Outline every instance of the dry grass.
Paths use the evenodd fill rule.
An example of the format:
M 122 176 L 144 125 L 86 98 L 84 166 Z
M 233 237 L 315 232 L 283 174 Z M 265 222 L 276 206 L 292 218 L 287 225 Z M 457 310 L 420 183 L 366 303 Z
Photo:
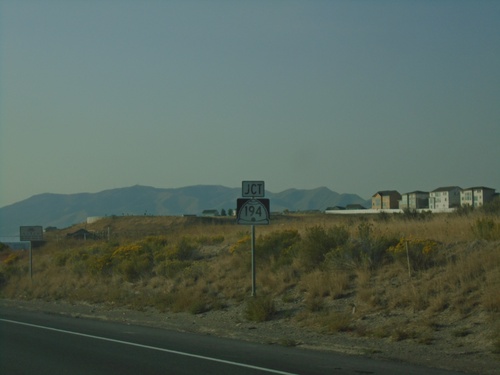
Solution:
M 325 297 L 329 297 L 332 299 L 340 298 L 347 289 L 349 285 L 349 274 L 344 271 L 328 272 L 317 270 L 315 270 L 302 277 L 299 283 L 299 291 L 305 295 L 305 306 L 311 311 L 318 311 L 323 308 L 325 301 Z
M 252 320 L 273 319 L 277 302 L 297 304 L 293 319 L 304 325 L 329 333 L 346 331 L 361 335 L 389 338 L 394 341 L 413 340 L 428 345 L 432 343 L 444 317 L 459 320 L 475 315 L 486 316 L 485 321 L 497 322 L 500 312 L 500 241 L 490 239 L 478 239 L 477 223 L 483 218 L 475 213 L 468 216 L 448 215 L 435 215 L 425 220 L 407 220 L 397 217 L 345 217 L 329 215 L 283 217 L 257 229 L 262 252 L 258 255 L 257 274 L 257 295 L 267 297 L 251 302 L 248 308 L 266 316 Z M 49 234 L 45 247 L 33 251 L 33 281 L 28 278 L 27 255 L 23 252 L 0 251 L 0 296 L 6 298 L 83 301 L 124 305 L 139 309 L 154 307 L 160 310 L 185 311 L 195 314 L 224 307 L 229 304 L 245 303 L 251 292 L 251 260 L 248 246 L 241 240 L 248 236 L 248 228 L 235 225 L 233 221 L 195 218 L 120 217 L 104 219 L 91 225 L 84 225 Z M 345 228 L 349 236 L 348 242 L 320 243 L 326 259 L 331 259 L 329 252 L 338 258 L 345 252 L 372 250 L 376 245 L 385 258 L 377 262 L 341 263 L 319 263 L 314 267 L 302 263 L 300 254 L 304 240 L 313 228 Z M 413 247 L 408 270 L 406 252 L 396 253 L 389 248 L 379 248 L 387 238 L 408 239 Z M 67 240 L 64 235 L 81 227 L 103 234 L 102 240 Z M 500 223 L 499 216 L 488 217 L 484 237 L 493 236 Z M 423 250 L 431 261 L 424 267 L 414 265 Z M 367 317 L 382 317 L 375 326 L 369 326 L 362 320 Z M 500 351 L 498 335 L 491 340 L 492 351 Z M 309 249 L 315 248 L 314 237 L 306 242 Z

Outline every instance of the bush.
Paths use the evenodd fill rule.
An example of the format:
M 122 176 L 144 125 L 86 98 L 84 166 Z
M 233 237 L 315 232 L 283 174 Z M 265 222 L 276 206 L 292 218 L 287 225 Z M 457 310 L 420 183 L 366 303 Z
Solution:
M 276 311 L 275 305 L 273 300 L 271 296 L 268 295 L 266 296 L 253 297 L 247 300 L 245 315 L 247 319 L 252 321 L 259 322 L 267 321 L 271 319 L 275 315 Z
M 287 260 L 291 261 L 291 250 L 294 245 L 300 241 L 301 237 L 297 230 L 283 230 L 281 231 L 276 231 L 264 236 L 259 237 L 256 244 L 256 256 L 260 258 L 265 258 L 274 257 L 277 259 L 282 259 L 287 258 Z
M 168 249 L 167 250 L 167 256 L 169 259 L 186 260 L 192 260 L 195 256 L 197 247 L 192 244 L 186 237 L 183 237 L 176 245 Z
M 113 263 L 112 262 L 111 254 L 106 253 L 104 254 L 97 254 L 89 256 L 87 260 L 87 264 L 88 268 L 92 274 L 101 275 L 105 275 L 111 273 Z
M 483 219 L 477 219 L 475 223 L 472 226 L 472 231 L 474 235 L 477 239 L 488 240 L 496 240 L 500 239 L 500 225 L 496 223 L 491 219 L 485 218 Z
M 250 235 L 244 235 L 244 236 L 240 238 L 237 242 L 232 245 L 229 250 L 231 254 L 238 252 L 250 251 L 251 247 L 251 239 Z
M 425 240 L 401 238 L 399 242 L 395 246 L 391 246 L 388 250 L 397 260 L 406 265 L 408 264 L 408 257 L 411 268 L 415 271 L 427 269 L 435 265 L 436 252 L 439 244 L 435 241 L 431 240 Z
M 167 237 L 163 236 L 147 236 L 143 241 L 143 243 L 149 246 L 152 250 L 156 250 L 165 248 L 169 243 Z
M 325 260 L 329 267 L 344 269 L 352 269 L 362 267 L 367 267 L 373 269 L 381 265 L 388 258 L 387 253 L 388 248 L 398 243 L 397 239 L 384 237 L 374 238 L 372 235 L 372 224 L 363 221 L 358 227 L 358 237 L 347 242 L 342 246 L 338 247 L 330 252 L 325 256 Z
M 457 206 L 455 213 L 455 215 L 460 216 L 468 216 L 474 211 L 474 207 L 469 205 L 462 205 L 458 207 Z
M 126 281 L 133 281 L 152 272 L 154 264 L 153 259 L 153 255 L 149 248 L 142 243 L 139 242 L 134 244 L 119 246 L 113 253 L 110 258 L 110 263 L 112 263 L 112 268 L 122 275 Z
M 172 294 L 171 299 L 171 308 L 173 312 L 188 312 L 194 315 L 203 313 L 211 310 L 212 306 L 210 301 L 208 297 L 199 294 L 195 292 L 183 290 L 184 291 L 178 291 Z
M 485 213 L 491 215 L 500 215 L 500 197 L 498 197 L 485 204 L 481 207 L 481 210 Z
M 324 262 L 326 254 L 335 249 L 345 244 L 349 238 L 349 233 L 345 227 L 341 226 L 335 226 L 327 230 L 321 226 L 314 226 L 306 229 L 306 233 L 299 250 L 299 257 L 302 264 L 307 270 L 313 268 Z
M 3 261 L 3 263 L 6 265 L 11 265 L 15 263 L 20 259 L 19 255 L 15 253 L 10 253 Z
M 157 275 L 169 278 L 173 278 L 182 272 L 191 265 L 191 261 L 184 261 L 176 259 L 170 259 L 163 261 L 155 266 L 154 270 Z
M 345 312 L 336 312 L 332 311 L 320 320 L 323 326 L 328 333 L 344 332 L 353 330 L 353 318 L 352 314 Z
M 66 263 L 70 257 L 70 255 L 68 252 L 64 251 L 60 251 L 55 254 L 53 258 L 54 262 L 55 265 L 61 267 L 62 267 L 66 265 Z
M 342 297 L 349 285 L 349 275 L 343 271 L 338 271 L 334 272 L 315 270 L 310 273 L 303 276 L 300 282 L 300 288 L 301 292 L 305 292 L 304 302 L 307 309 L 312 312 L 318 311 L 322 310 L 325 304 L 325 297 L 329 297 L 332 299 L 336 299 Z
M 403 209 L 402 217 L 405 220 L 411 221 L 412 220 L 426 220 L 431 218 L 432 216 L 432 212 L 430 211 L 426 211 L 418 212 L 416 209 L 407 208 Z

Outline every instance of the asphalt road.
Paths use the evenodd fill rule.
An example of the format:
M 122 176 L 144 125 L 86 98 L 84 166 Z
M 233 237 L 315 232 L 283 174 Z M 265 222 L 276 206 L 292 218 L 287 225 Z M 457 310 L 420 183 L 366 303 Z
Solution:
M 449 375 L 458 373 L 392 362 L 378 361 L 360 357 L 325 352 L 258 344 L 204 335 L 193 334 L 155 328 L 122 324 L 89 319 L 81 319 L 15 309 L 2 308 L 0 312 L 0 374 L 73 374 L 107 374 L 190 374 L 242 374 L 284 374 L 357 374 L 404 374 Z

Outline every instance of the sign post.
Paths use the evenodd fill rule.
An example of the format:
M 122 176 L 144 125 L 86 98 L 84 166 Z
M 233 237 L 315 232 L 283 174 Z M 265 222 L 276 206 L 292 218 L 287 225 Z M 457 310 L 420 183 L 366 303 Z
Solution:
M 237 223 L 243 225 L 247 224 L 251 225 L 251 245 L 252 289 L 252 297 L 256 297 L 256 276 L 255 253 L 255 225 L 268 225 L 270 221 L 270 208 L 269 199 L 261 198 L 265 196 L 264 181 L 242 181 L 242 198 L 237 198 Z
M 32 279 L 32 248 L 33 246 L 32 241 L 43 241 L 43 226 L 20 226 L 20 241 L 29 241 L 30 245 L 29 246 L 29 269 L 30 279 Z

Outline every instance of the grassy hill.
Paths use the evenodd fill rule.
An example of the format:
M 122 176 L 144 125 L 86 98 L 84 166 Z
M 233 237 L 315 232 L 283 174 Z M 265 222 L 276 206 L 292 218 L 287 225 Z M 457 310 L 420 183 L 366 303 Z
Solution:
M 274 217 L 271 225 L 256 227 L 257 298 L 251 298 L 249 227 L 234 224 L 234 219 L 189 217 L 117 217 L 47 233 L 46 244 L 33 252 L 33 283 L 27 274 L 27 254 L 3 249 L 0 253 L 0 297 L 12 299 L 39 299 L 108 304 L 132 308 L 198 314 L 245 305 L 245 319 L 260 322 L 281 318 L 324 334 L 345 334 L 377 340 L 410 341 L 420 345 L 436 345 L 447 340 L 468 350 L 496 356 L 500 348 L 500 216 L 477 211 L 469 214 L 356 216 L 352 217 L 329 215 L 286 215 Z M 77 239 L 66 236 L 80 229 L 95 234 L 95 238 Z

